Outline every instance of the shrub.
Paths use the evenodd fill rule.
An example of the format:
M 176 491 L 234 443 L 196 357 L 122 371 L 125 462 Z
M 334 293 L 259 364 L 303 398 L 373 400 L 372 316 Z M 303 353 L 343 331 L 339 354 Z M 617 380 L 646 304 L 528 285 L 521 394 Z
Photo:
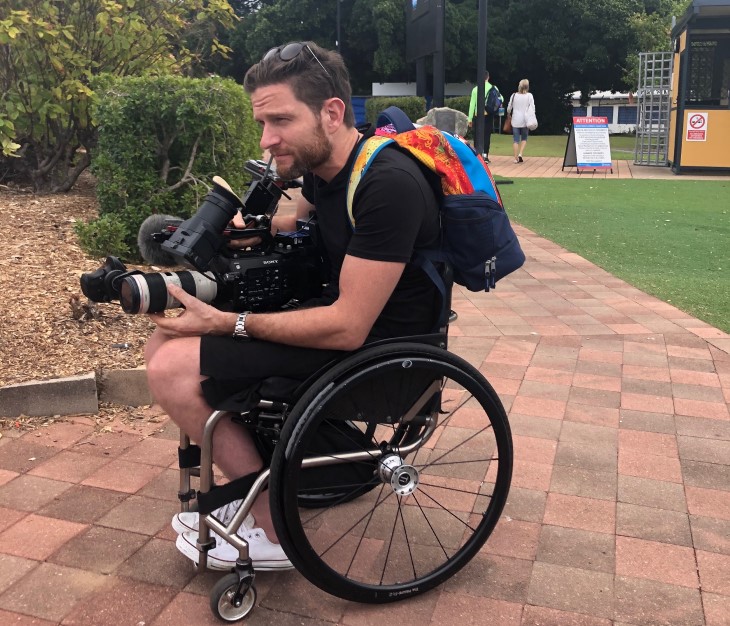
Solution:
M 470 96 L 459 96 L 445 99 L 445 106 L 462 112 L 468 116 L 469 110 Z
M 92 170 L 97 178 L 97 191 L 100 207 L 99 230 L 120 222 L 125 228 L 124 242 L 133 258 L 139 259 L 136 237 L 140 225 L 148 215 L 159 213 L 188 217 L 196 211 L 214 176 L 223 176 L 238 194 L 249 178 L 244 170 L 245 161 L 261 157 L 258 126 L 254 123 L 249 99 L 241 87 L 232 81 L 219 78 L 193 79 L 169 76 L 116 78 L 104 76 L 94 86 L 99 97 L 94 113 L 99 130 L 99 142 L 92 156 Z M 102 222 L 101 217 L 113 215 L 116 220 Z
M 375 123 L 378 115 L 381 111 L 390 106 L 396 106 L 403 110 L 410 119 L 414 121 L 426 115 L 426 106 L 424 98 L 416 96 L 405 96 L 403 97 L 376 97 L 370 98 L 365 102 L 366 116 L 366 120 L 371 123 Z
M 1 0 L 0 5 L 0 86 L 0 168 L 2 175 L 22 184 L 31 183 L 37 192 L 68 192 L 88 165 L 98 135 L 90 117 L 94 94 L 89 85 L 92 77 L 106 72 L 120 76 L 173 72 L 194 68 L 211 55 L 227 52 L 215 36 L 216 29 L 230 28 L 236 20 L 233 10 L 227 0 Z
M 75 229 L 80 245 L 85 252 L 95 257 L 104 257 L 108 255 L 112 255 L 124 258 L 128 257 L 130 250 L 127 244 L 128 232 L 123 222 L 117 215 L 106 214 L 88 223 L 76 222 Z

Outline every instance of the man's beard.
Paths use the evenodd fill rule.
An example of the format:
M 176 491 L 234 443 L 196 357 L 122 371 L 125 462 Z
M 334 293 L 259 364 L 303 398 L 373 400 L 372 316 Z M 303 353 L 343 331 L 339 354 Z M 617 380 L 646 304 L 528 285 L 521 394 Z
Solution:
M 328 141 L 321 124 L 315 127 L 311 142 L 307 145 L 291 153 L 292 159 L 292 164 L 288 166 L 279 166 L 277 163 L 277 173 L 280 177 L 290 180 L 298 178 L 304 174 L 310 172 L 323 164 L 330 159 L 332 152 L 332 147 Z

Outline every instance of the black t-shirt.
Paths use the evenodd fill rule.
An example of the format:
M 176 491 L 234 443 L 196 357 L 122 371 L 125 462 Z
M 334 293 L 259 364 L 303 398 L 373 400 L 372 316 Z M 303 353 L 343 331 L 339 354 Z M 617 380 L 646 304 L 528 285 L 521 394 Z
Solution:
M 407 263 L 402 276 L 371 331 L 369 339 L 414 335 L 433 331 L 438 312 L 439 296 L 434 284 L 417 266 L 408 263 L 415 248 L 434 247 L 440 235 L 437 198 L 416 161 L 396 148 L 389 146 L 379 152 L 358 184 L 353 201 L 353 211 L 356 227 L 353 232 L 347 213 L 346 196 L 349 177 L 356 154 L 356 148 L 341 171 L 328 183 L 313 175 L 304 176 L 303 197 L 315 206 L 321 237 L 331 265 L 331 280 L 325 295 L 332 301 L 337 299 L 339 275 L 346 254 L 370 260 Z M 374 134 L 371 129 L 364 137 Z

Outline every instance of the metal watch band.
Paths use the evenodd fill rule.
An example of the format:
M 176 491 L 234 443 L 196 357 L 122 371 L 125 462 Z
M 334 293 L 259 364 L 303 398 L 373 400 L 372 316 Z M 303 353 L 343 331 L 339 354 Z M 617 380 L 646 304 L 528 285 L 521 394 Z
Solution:
M 249 337 L 245 327 L 246 318 L 249 312 L 247 311 L 239 314 L 237 318 L 232 336 L 235 338 L 243 338 L 248 339 Z

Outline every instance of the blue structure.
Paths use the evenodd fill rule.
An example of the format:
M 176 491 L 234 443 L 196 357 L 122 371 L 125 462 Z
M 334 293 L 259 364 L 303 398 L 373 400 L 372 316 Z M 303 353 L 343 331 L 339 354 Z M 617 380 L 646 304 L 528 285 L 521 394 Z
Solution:
M 360 124 L 365 123 L 366 119 L 365 107 L 365 103 L 369 97 L 363 96 L 352 96 L 352 102 L 356 124 Z

